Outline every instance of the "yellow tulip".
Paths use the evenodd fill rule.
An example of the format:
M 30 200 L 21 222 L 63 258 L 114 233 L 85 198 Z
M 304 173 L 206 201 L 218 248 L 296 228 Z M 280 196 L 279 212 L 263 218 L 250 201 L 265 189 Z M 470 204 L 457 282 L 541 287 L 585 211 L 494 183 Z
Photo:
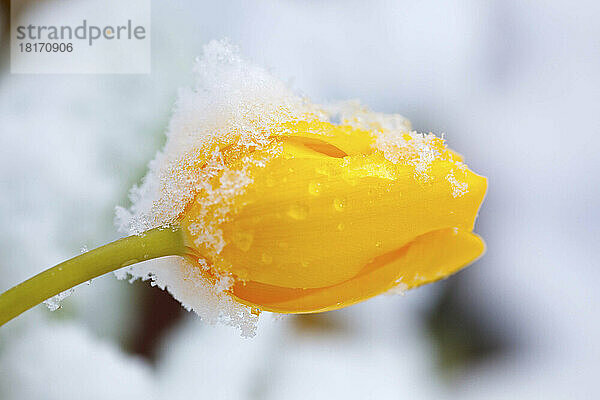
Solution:
M 486 191 L 486 179 L 468 170 L 459 155 L 448 149 L 442 140 L 432 135 L 364 130 L 322 122 L 304 121 L 271 127 L 269 134 L 257 143 L 248 144 L 232 135 L 207 143 L 218 160 L 204 160 L 195 154 L 212 152 L 190 152 L 182 162 L 176 163 L 174 174 L 182 173 L 201 187 L 193 197 L 192 183 L 182 189 L 194 198 L 175 221 L 113 242 L 65 261 L 0 294 L 0 325 L 46 299 L 88 280 L 132 263 L 172 255 L 184 256 L 201 275 L 192 279 L 207 280 L 238 302 L 258 310 L 286 313 L 308 313 L 332 310 L 350 305 L 395 288 L 408 289 L 444 278 L 470 263 L 484 252 L 484 242 L 471 231 Z M 169 187 L 168 196 L 179 196 L 177 186 Z
M 224 276 L 231 278 L 232 284 L 225 290 L 237 301 L 261 310 L 283 313 L 309 313 L 338 309 L 364 300 L 397 287 L 408 289 L 444 278 L 472 262 L 484 252 L 484 242 L 471 231 L 487 188 L 487 179 L 468 170 L 458 155 L 447 148 L 442 140 L 432 135 L 402 134 L 388 140 L 384 134 L 323 122 L 304 122 L 286 123 L 274 129 L 269 142 L 259 147 L 221 146 L 225 168 L 213 176 L 208 184 L 188 206 L 180 221 L 188 248 L 188 258 L 197 264 L 207 278 L 214 281 Z M 237 180 L 240 184 L 227 187 L 227 183 Z
M 63 262 L 19 284 L 0 295 L 0 325 L 46 299 L 85 281 L 130 264 L 170 255 L 184 256 L 219 291 L 254 309 L 283 313 L 312 313 L 342 308 L 395 288 L 408 289 L 444 278 L 470 263 L 483 253 L 485 244 L 471 231 L 486 191 L 487 179 L 469 171 L 458 155 L 447 148 L 442 140 L 434 136 L 403 132 L 370 131 L 324 122 L 304 121 L 277 125 L 257 143 L 250 144 L 231 136 L 220 137 L 206 144 L 216 150 L 217 164 L 194 155 L 212 152 L 191 152 L 175 167 L 174 174 L 183 174 L 201 187 L 175 222 L 121 239 Z M 178 196 L 176 187 L 170 189 L 169 195 Z

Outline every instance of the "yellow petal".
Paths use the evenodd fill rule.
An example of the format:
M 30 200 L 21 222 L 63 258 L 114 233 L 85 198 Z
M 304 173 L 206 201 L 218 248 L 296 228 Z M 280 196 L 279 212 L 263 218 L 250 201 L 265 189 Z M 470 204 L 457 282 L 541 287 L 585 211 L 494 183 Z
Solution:
M 444 278 L 472 262 L 484 252 L 485 246 L 482 240 L 475 234 L 458 229 L 448 228 L 427 233 L 418 237 L 403 247 L 382 255 L 370 261 L 363 272 L 349 280 L 333 286 L 314 289 L 293 289 L 252 282 L 243 283 L 239 282 L 230 290 L 234 297 L 242 303 L 268 311 L 282 313 L 312 313 L 332 310 L 348 306 L 385 292 L 399 284 L 408 289 Z
M 317 121 L 300 121 L 296 122 L 283 124 L 278 130 L 277 134 L 291 138 L 308 144 L 311 142 L 319 142 L 334 146 L 340 150 L 346 155 L 367 154 L 374 152 L 374 146 L 375 138 L 371 132 L 343 125 L 335 125 L 330 123 Z
M 337 284 L 353 278 L 375 257 L 402 247 L 419 236 L 431 231 L 452 227 L 470 231 L 486 190 L 486 179 L 466 170 L 460 170 L 452 161 L 434 160 L 428 173 L 430 179 L 425 183 L 415 178 L 415 166 L 391 163 L 379 152 L 341 157 L 331 156 L 331 149 L 320 152 L 325 148 L 283 139 L 284 155 L 274 159 L 265 167 L 248 164 L 247 160 L 238 160 L 240 169 L 244 165 L 253 181 L 235 201 L 235 209 L 225 222 L 219 223 L 226 245 L 216 257 L 206 257 L 210 252 L 200 246 L 198 250 L 218 271 L 231 273 L 243 280 L 290 288 L 319 288 Z M 457 196 L 454 192 L 456 184 L 447 179 L 449 174 L 466 189 Z M 271 149 L 253 152 L 252 157 L 260 158 Z M 193 208 L 186 217 L 193 219 Z M 346 145 L 343 152 L 353 152 Z

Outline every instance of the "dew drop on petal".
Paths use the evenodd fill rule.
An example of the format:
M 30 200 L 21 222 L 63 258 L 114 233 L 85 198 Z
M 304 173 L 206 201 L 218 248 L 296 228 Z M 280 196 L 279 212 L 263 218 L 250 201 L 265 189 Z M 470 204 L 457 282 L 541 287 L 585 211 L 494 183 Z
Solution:
M 344 199 L 335 199 L 333 203 L 334 209 L 337 211 L 344 211 L 346 208 L 346 200 Z
M 289 209 L 287 213 L 287 215 L 293 219 L 298 220 L 303 220 L 307 218 L 308 214 L 308 206 L 301 204 L 297 203 L 292 205 Z
M 321 190 L 321 186 L 322 186 L 320 182 L 310 182 L 308 188 L 309 194 L 314 195 L 312 196 L 317 196 L 320 194 Z
M 273 259 L 274 258 L 270 255 L 266 253 L 263 253 L 261 257 L 262 262 L 266 264 L 271 264 Z
M 232 240 L 235 246 L 241 250 L 245 252 L 249 250 L 251 246 L 253 240 L 253 236 L 252 234 L 248 232 L 238 231 L 233 235 L 233 239 Z

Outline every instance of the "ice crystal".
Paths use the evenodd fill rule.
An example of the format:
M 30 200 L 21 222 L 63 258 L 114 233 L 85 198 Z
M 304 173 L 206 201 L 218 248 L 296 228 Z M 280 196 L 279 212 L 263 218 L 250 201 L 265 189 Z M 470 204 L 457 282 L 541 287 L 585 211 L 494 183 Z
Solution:
M 415 177 L 420 180 L 425 181 L 429 181 L 428 171 L 433 161 L 441 156 L 443 140 L 432 134 L 423 134 L 413 131 L 409 132 L 397 131 L 390 131 L 378 136 L 376 140 L 376 148 L 382 151 L 387 159 L 394 163 L 401 163 L 414 166 Z
M 214 255 L 220 252 L 225 243 L 217 225 L 227 218 L 233 200 L 252 180 L 242 171 L 229 171 L 223 161 L 223 153 L 229 145 L 234 145 L 240 150 L 265 146 L 276 127 L 285 122 L 320 118 L 322 112 L 303 98 L 295 94 L 284 84 L 262 69 L 242 60 L 235 47 L 226 42 L 212 42 L 204 48 L 204 56 L 196 61 L 194 69 L 197 79 L 195 87 L 181 90 L 167 132 L 167 142 L 164 148 L 149 165 L 149 171 L 140 186 L 132 189 L 130 196 L 132 205 L 129 209 L 117 208 L 116 219 L 121 231 L 126 234 L 138 234 L 148 229 L 173 223 L 191 201 L 195 201 L 198 193 L 203 193 L 198 220 L 190 226 L 197 241 L 202 242 Z M 187 309 L 192 309 L 209 322 L 222 318 L 239 327 L 248 335 L 252 332 L 247 323 L 256 319 L 247 307 L 237 304 L 222 291 L 229 285 L 227 277 L 220 279 L 215 287 L 203 279 L 196 266 L 176 257 L 166 262 L 172 269 L 159 268 L 159 264 L 165 264 L 164 260 L 144 263 L 143 267 L 134 266 L 118 272 L 116 276 L 150 279 L 160 287 L 168 289 Z M 218 185 L 211 184 L 211 178 L 221 175 Z M 269 160 L 258 160 L 263 166 Z
M 50 298 L 49 298 L 43 302 L 50 310 L 51 311 L 55 311 L 61 308 L 61 301 L 68 297 L 74 293 L 74 288 L 70 288 Z
M 409 287 L 407 284 L 402 282 L 402 278 L 400 278 L 396 280 L 395 284 L 392 288 L 385 292 L 386 295 L 404 295 L 408 289 Z
M 467 193 L 468 193 L 468 184 L 465 182 L 458 181 L 454 174 L 454 171 L 452 171 L 446 176 L 446 180 L 451 184 L 452 188 L 452 195 L 454 198 L 461 197 Z

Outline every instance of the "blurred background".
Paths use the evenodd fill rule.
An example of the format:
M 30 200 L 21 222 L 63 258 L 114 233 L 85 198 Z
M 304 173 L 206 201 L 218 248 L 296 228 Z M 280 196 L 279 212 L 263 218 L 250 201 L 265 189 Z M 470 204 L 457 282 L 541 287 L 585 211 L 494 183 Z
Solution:
M 55 313 L 41 305 L 0 329 L 0 398 L 5 399 L 369 399 L 531 399 L 598 398 L 600 369 L 600 269 L 593 251 L 600 241 L 600 162 L 597 155 L 600 142 L 600 3 L 593 1 L 522 1 L 510 0 L 334 1 L 278 0 L 213 2 L 190 0 L 152 1 L 152 73 L 148 75 L 13 75 L 8 68 L 9 0 L 0 1 L 0 206 L 0 291 L 64 259 L 117 238 L 113 222 L 115 204 L 127 205 L 127 191 L 145 174 L 146 166 L 160 147 L 178 87 L 192 85 L 192 62 L 209 40 L 229 37 L 249 60 L 263 66 L 317 102 L 357 98 L 374 110 L 405 115 L 417 130 L 445 133 L 451 147 L 462 153 L 473 170 L 489 178 L 489 191 L 475 229 L 489 245 L 485 257 L 448 280 L 408 292 L 405 296 L 383 296 L 344 310 L 310 316 L 275 318 L 263 314 L 256 338 L 244 340 L 234 328 L 206 325 L 162 291 L 147 284 L 117 281 L 111 273 L 79 288 Z M 44 5 L 46 12 L 68 13 L 75 0 L 22 1 L 13 12 L 26 14 Z M 89 0 L 90 7 L 102 10 L 102 0 Z

